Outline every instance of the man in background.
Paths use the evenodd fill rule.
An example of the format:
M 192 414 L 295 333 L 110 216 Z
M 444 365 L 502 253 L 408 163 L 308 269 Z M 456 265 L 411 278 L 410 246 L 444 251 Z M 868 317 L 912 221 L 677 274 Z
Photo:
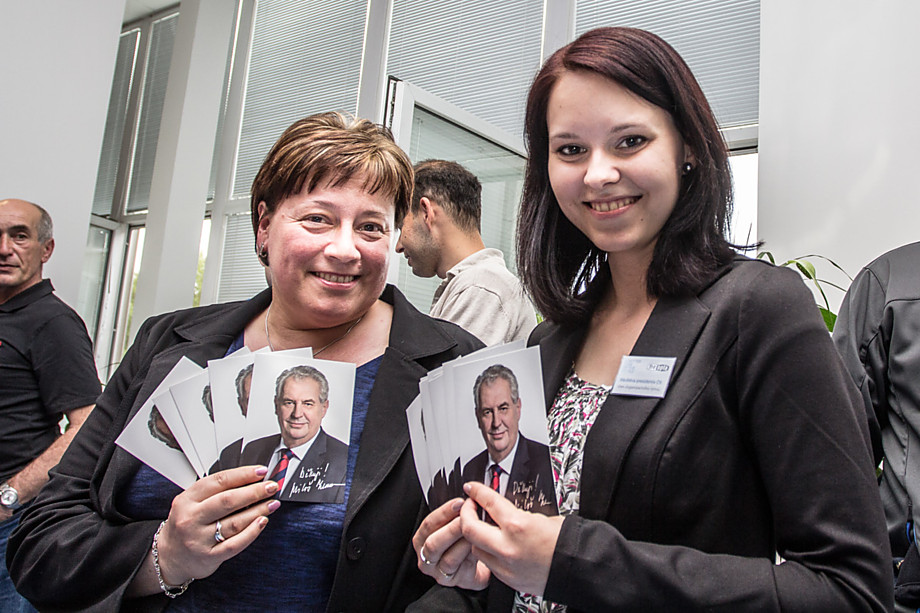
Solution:
M 55 466 L 92 408 L 101 389 L 95 367 L 91 343 L 84 324 L 75 311 L 54 295 L 51 281 L 42 279 L 43 264 L 49 260 L 54 248 L 51 217 L 43 208 L 22 200 L 0 199 L 0 562 L 0 611 L 32 610 L 15 590 L 7 572 L 5 558 L 8 537 L 17 524 L 19 510 L 31 501 L 48 478 L 48 470 Z M 62 435 L 59 426 L 63 414 L 67 416 L 69 427 Z
M 525 295 L 521 283 L 507 268 L 501 250 L 485 247 L 481 237 L 481 186 L 477 178 L 460 164 L 442 160 L 426 160 L 415 166 L 415 187 L 410 209 L 402 223 L 396 251 L 404 254 L 414 274 L 420 277 L 439 276 L 443 281 L 435 292 L 429 315 L 455 323 L 479 337 L 485 344 L 490 345 L 527 338 L 537 322 L 533 307 Z

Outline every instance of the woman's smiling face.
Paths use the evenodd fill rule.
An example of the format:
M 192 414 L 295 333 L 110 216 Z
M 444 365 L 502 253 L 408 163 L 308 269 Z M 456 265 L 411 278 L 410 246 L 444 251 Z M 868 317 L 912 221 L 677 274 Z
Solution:
M 548 172 L 551 185 L 562 212 L 597 247 L 614 259 L 620 254 L 638 255 L 650 262 L 657 237 L 674 208 L 678 195 L 682 164 L 692 161 L 690 154 L 668 113 L 631 92 L 614 81 L 588 71 L 567 71 L 559 78 L 550 95 L 546 118 L 549 138 Z
M 386 282 L 395 211 L 393 198 L 380 192 L 372 194 L 365 189 L 363 178 L 357 177 L 337 186 L 324 182 L 310 192 L 302 191 L 281 201 L 271 215 L 262 215 L 258 228 L 259 242 L 267 247 L 274 308 L 284 310 L 285 318 L 302 329 L 334 327 L 352 321 L 363 315 L 380 296 Z

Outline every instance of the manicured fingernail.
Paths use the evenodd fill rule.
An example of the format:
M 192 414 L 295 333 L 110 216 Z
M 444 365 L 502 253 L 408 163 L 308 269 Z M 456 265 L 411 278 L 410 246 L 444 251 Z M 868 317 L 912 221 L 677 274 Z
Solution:
M 263 529 L 267 525 L 268 521 L 268 517 L 263 516 L 258 519 L 258 521 L 259 527 Z
M 469 494 L 472 488 L 472 484 L 468 482 L 463 485 L 463 491 L 467 494 Z
M 452 511 L 456 512 L 460 510 L 463 504 L 463 500 L 455 500 L 451 506 Z
M 259 466 L 259 467 L 255 469 L 256 476 L 263 477 L 268 473 L 268 470 L 266 466 Z
M 277 482 L 271 481 L 266 483 L 265 488 L 266 494 L 275 494 L 278 490 L 278 486 Z
M 277 500 L 273 500 L 268 504 L 268 508 L 269 512 L 273 512 L 278 509 L 281 505 L 281 502 Z

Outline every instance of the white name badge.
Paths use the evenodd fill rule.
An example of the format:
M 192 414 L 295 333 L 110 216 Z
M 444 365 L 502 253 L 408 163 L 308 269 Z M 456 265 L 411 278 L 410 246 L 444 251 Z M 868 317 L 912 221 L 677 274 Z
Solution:
M 664 398 L 677 359 L 674 357 L 623 356 L 618 373 L 610 394 Z

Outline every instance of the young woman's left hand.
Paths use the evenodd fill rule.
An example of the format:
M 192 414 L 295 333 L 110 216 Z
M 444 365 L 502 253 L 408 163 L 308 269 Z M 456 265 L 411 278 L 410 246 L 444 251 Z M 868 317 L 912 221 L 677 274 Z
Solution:
M 464 485 L 464 490 L 469 496 L 460 510 L 460 522 L 462 535 L 472 546 L 472 555 L 485 564 L 496 577 L 509 586 L 523 593 L 542 595 L 546 586 L 553 554 L 563 522 L 563 516 L 550 517 L 520 510 L 507 499 L 483 484 L 471 482 Z M 477 504 L 494 520 L 495 526 L 480 520 Z

